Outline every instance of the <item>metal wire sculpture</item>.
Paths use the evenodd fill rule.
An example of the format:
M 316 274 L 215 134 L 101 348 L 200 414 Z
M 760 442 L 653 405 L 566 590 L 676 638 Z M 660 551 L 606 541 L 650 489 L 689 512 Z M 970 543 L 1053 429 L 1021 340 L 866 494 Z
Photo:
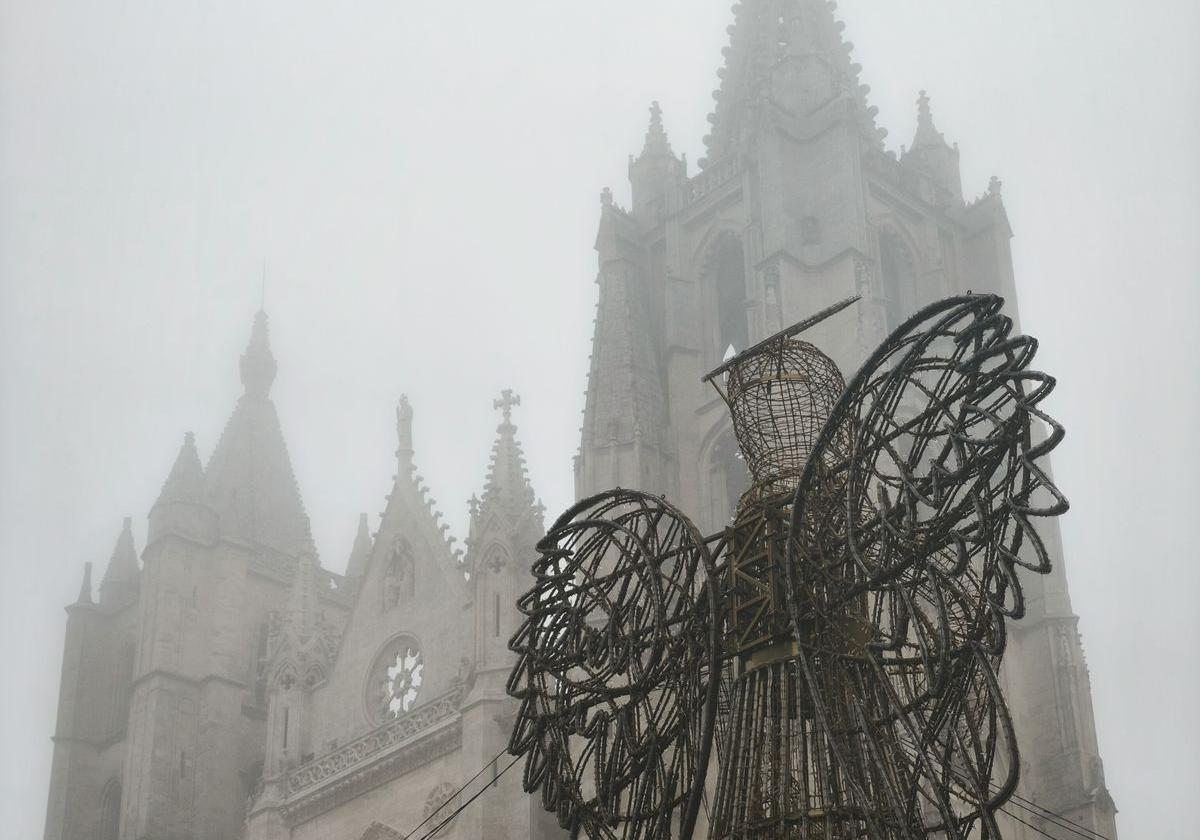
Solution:
M 707 538 L 663 498 L 619 488 L 584 500 L 563 514 L 540 543 L 533 587 L 517 604 L 526 618 L 509 646 L 519 655 L 507 688 L 520 703 L 509 750 L 526 758 L 524 782 L 575 838 L 692 838 L 703 803 L 710 838 L 849 838 L 1000 837 L 994 814 L 1016 787 L 1019 763 L 1012 723 L 996 676 L 1005 645 L 1005 621 L 1025 612 L 1017 568 L 1045 574 L 1051 563 L 1033 520 L 1062 514 L 1068 505 L 1038 462 L 1061 441 L 1063 429 L 1038 408 L 1055 380 L 1030 368 L 1036 340 L 1015 334 L 997 296 L 968 294 L 928 306 L 893 332 L 847 385 L 832 359 L 795 335 L 854 301 L 845 301 L 748 349 L 708 375 L 731 410 L 733 429 L 753 478 L 728 528 Z M 716 776 L 711 804 L 704 786 Z

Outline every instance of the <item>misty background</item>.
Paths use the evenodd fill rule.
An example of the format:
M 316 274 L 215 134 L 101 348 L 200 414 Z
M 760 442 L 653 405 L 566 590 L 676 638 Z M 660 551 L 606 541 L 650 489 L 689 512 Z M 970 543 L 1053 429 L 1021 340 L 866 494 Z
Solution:
M 89 560 L 100 577 L 126 514 L 142 549 L 147 514 L 188 429 L 206 460 L 241 390 L 237 372 L 266 270 L 265 303 L 280 373 L 272 390 L 324 566 L 342 571 L 361 510 L 375 528 L 394 469 L 394 403 L 405 392 L 414 406 L 416 462 L 458 538 L 464 538 L 468 496 L 480 489 L 498 416 L 490 401 L 505 387 L 523 398 L 515 415 L 534 487 L 553 516 L 573 500 L 572 474 L 596 296 L 594 240 L 602 186 L 627 204 L 626 156 L 641 149 L 649 101 L 659 99 L 672 146 L 697 161 L 730 16 L 727 0 L 286 3 L 3 2 L 0 25 L 0 631 L 6 663 L 0 703 L 0 835 L 42 836 L 65 616 Z M 842 0 L 839 11 L 892 150 L 912 140 L 918 89 L 928 90 L 937 128 L 960 145 L 964 190 L 973 199 L 998 174 L 1011 222 L 1023 329 L 1041 339 L 1040 365 L 1061 381 L 1047 407 L 1069 430 L 1053 464 L 1074 507 L 1062 521 L 1071 591 L 1090 668 L 1101 751 L 1123 838 L 1194 837 L 1200 686 L 1197 547 L 1200 318 L 1200 157 L 1200 4 L 1187 0 L 1131 4 L 1114 0 Z

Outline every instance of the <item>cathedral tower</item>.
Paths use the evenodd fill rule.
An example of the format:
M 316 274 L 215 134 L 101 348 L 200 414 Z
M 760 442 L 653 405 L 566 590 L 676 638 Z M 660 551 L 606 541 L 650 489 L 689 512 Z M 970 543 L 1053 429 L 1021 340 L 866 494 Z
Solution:
M 957 151 L 936 128 L 929 97 L 922 91 L 918 100 L 918 129 L 903 156 L 888 152 L 834 9 L 829 0 L 743 0 L 736 5 L 699 173 L 691 174 L 669 145 L 659 105 L 653 104 L 644 148 L 630 163 L 631 206 L 622 210 L 609 189 L 603 190 L 597 240 L 599 297 L 580 448 L 574 465 L 578 498 L 618 485 L 667 495 L 710 533 L 726 524 L 748 477 L 731 432 L 726 407 L 700 378 L 729 355 L 840 299 L 858 293 L 857 315 L 831 319 L 805 334 L 851 374 L 887 333 L 924 304 L 968 290 L 998 293 L 1017 312 L 1008 223 L 996 178 L 978 199 L 964 202 Z M 1116 837 L 1113 804 L 1104 786 L 1086 672 L 1059 549 L 1053 574 L 1029 582 L 1030 614 L 1015 627 L 1005 674 L 1024 758 L 1021 795 L 1105 837 Z M 1006 837 L 1033 831 L 1013 821 Z M 1060 541 L 1054 523 L 1046 523 L 1055 549 Z M 1039 818 L 1021 815 L 1040 829 Z
M 296 682 L 311 678 L 321 654 L 313 640 L 318 615 L 341 619 L 349 602 L 334 576 L 319 567 L 270 391 L 278 368 L 269 346 L 265 313 L 259 312 L 239 368 L 244 391 L 205 469 L 192 434 L 188 432 L 149 515 L 147 541 L 140 569 L 130 521 L 126 519 L 99 588 L 99 603 L 92 602 L 90 573 L 69 615 L 46 833 L 47 840 L 187 840 L 241 836 L 247 795 L 258 787 L 268 749 L 267 665 L 277 665 L 271 699 L 304 700 L 282 695 L 286 667 L 310 666 Z

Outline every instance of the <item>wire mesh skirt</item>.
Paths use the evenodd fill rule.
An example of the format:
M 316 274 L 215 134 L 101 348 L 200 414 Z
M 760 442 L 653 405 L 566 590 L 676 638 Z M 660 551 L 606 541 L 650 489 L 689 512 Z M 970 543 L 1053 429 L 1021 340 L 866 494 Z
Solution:
M 860 811 L 845 797 L 846 782 L 834 757 L 830 737 L 813 713 L 813 698 L 795 659 L 766 664 L 739 677 L 733 685 L 727 746 L 719 774 L 709 837 L 713 840 L 766 840 L 799 839 L 844 840 L 869 836 Z

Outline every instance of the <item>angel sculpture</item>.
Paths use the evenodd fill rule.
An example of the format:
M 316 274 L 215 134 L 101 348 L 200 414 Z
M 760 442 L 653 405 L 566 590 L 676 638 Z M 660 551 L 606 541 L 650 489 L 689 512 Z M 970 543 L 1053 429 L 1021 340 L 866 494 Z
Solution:
M 1055 380 L 1030 368 L 1037 341 L 1014 333 L 998 296 L 968 294 L 929 305 L 895 330 L 847 385 L 833 360 L 796 335 L 854 301 L 844 301 L 745 350 L 705 377 L 725 400 L 752 482 L 727 529 L 707 537 L 663 497 L 618 488 L 583 500 L 559 517 L 540 545 L 532 589 L 517 602 L 526 620 L 509 645 L 518 655 L 507 689 L 520 703 L 508 750 L 526 758 L 523 783 L 575 838 L 692 838 L 703 806 L 710 838 L 999 838 L 995 813 L 1015 790 L 1019 763 L 1011 720 L 996 677 L 1005 646 L 1005 622 L 1024 614 L 1018 568 L 1045 574 L 1051 563 L 1033 520 L 1063 514 L 1068 505 L 1038 462 L 1062 439 L 1063 428 L 1038 409 Z

